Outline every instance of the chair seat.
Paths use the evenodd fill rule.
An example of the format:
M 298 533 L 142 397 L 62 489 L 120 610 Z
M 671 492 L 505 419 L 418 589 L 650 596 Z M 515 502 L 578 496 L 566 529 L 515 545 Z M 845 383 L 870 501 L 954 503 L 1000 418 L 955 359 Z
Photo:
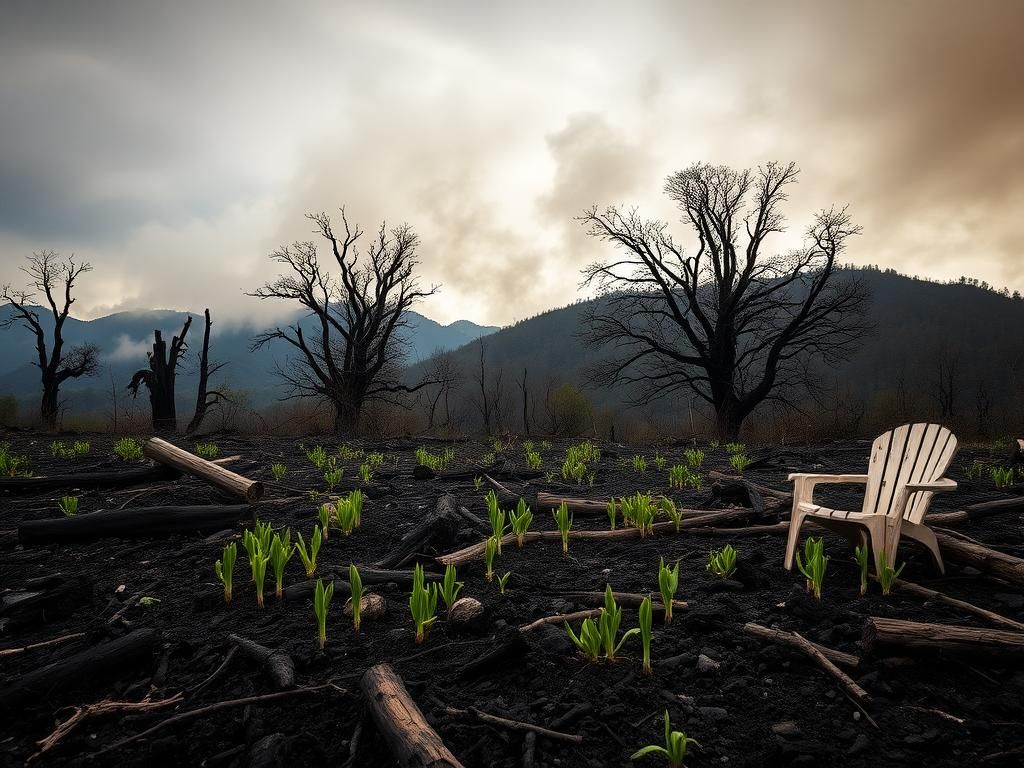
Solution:
M 858 521 L 878 516 L 875 515 L 867 515 L 859 511 L 853 511 L 837 510 L 815 504 L 808 502 L 799 502 L 798 507 L 800 512 L 816 517 L 847 521 Z

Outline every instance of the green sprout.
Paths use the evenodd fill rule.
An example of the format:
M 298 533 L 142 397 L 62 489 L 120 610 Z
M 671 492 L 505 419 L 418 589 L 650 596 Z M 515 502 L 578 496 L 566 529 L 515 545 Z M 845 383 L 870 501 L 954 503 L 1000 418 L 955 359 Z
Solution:
M 684 465 L 675 465 L 669 469 L 668 475 L 669 487 L 677 489 L 692 488 L 698 491 L 702 486 L 702 479 L 699 474 L 688 466 Z
M 724 445 L 726 451 L 730 456 L 735 455 L 741 455 L 746 453 L 746 444 L 735 442 L 729 442 Z
M 294 554 L 294 550 L 291 544 L 291 538 L 290 529 L 286 529 L 284 534 L 275 534 L 269 549 L 269 558 L 274 572 L 275 582 L 275 596 L 280 600 L 283 596 L 283 576 L 285 566 Z
M 425 466 L 434 471 L 442 471 L 447 470 L 450 464 L 455 459 L 455 452 L 453 448 L 447 447 L 439 454 L 434 454 L 425 448 L 421 447 L 416 450 L 416 460 L 419 465 Z M 484 463 L 493 463 L 493 461 Z
M 436 582 L 426 586 L 422 565 L 417 563 L 414 569 L 412 592 L 410 599 L 410 609 L 416 628 L 415 643 L 422 643 L 428 629 L 436 619 L 436 608 L 439 590 Z
M 195 454 L 205 459 L 210 460 L 216 459 L 219 454 L 219 448 L 215 443 L 209 442 L 200 442 L 195 445 Z
M 750 462 L 749 458 L 742 454 L 735 454 L 730 457 L 730 463 L 732 467 L 741 473 L 749 466 Z
M 341 482 L 344 472 L 343 468 L 335 466 L 331 466 L 323 472 L 323 480 L 329 491 L 333 491 L 336 486 Z
M 351 496 L 337 499 L 335 511 L 335 517 L 342 532 L 346 536 L 350 536 L 355 527 L 356 519 L 356 504 L 352 502 Z
M 976 459 L 970 464 L 964 466 L 964 473 L 968 480 L 977 480 L 982 477 L 986 469 L 986 465 Z
M 485 466 L 490 466 L 496 463 L 496 455 L 492 452 L 488 452 L 483 454 L 481 458 L 481 464 Z
M 368 463 L 362 463 L 359 468 L 359 475 L 364 484 L 370 484 L 372 477 L 372 466 Z
M 215 562 L 214 570 L 217 577 L 222 583 L 224 587 L 224 598 L 226 603 L 230 603 L 232 599 L 232 593 L 233 573 L 235 564 L 237 557 L 237 547 L 235 543 L 231 542 L 225 546 L 222 555 L 222 559 Z
M 89 454 L 91 449 L 91 444 L 87 441 L 76 440 L 73 444 L 71 451 L 73 457 L 81 457 Z
M 720 446 L 720 442 L 716 439 L 715 440 L 711 440 L 709 443 L 709 449 L 713 450 L 717 450 Z
M 645 675 L 652 675 L 652 670 L 650 656 L 650 648 L 652 629 L 652 605 L 650 597 L 644 597 L 639 608 L 639 627 L 643 650 L 643 657 L 642 670 Z
M 504 595 L 506 586 L 508 579 L 511 574 L 511 571 L 507 571 L 502 575 L 498 576 L 497 579 L 500 594 Z
M 473 480 L 474 488 L 477 492 L 480 490 L 483 484 L 483 479 L 479 476 L 475 476 Z
M 663 558 L 659 558 L 659 562 L 658 583 L 665 611 L 664 623 L 669 624 L 672 620 L 672 610 L 674 597 L 678 589 L 679 569 L 679 561 L 676 562 L 673 568 L 666 566 Z
M 264 608 L 264 585 L 267 565 L 270 559 L 269 553 L 264 549 L 258 536 L 254 534 L 250 530 L 246 530 L 243 537 L 243 545 L 248 553 L 252 579 L 255 584 L 257 604 L 259 608 Z
M 590 618 L 586 618 L 582 623 L 579 635 L 574 634 L 567 621 L 565 627 L 570 639 L 587 658 L 592 661 L 596 661 L 599 657 L 602 644 L 600 633 L 594 621 Z
M 122 437 L 115 442 L 113 449 L 114 454 L 123 462 L 136 461 L 143 458 L 142 446 L 139 442 L 132 438 L 128 437 Z
M 491 525 L 492 535 L 497 542 L 497 554 L 501 555 L 501 539 L 504 534 L 505 528 L 506 513 L 499 506 L 499 501 L 494 490 L 490 490 L 485 497 L 485 501 L 488 509 L 488 517 Z
M 561 535 L 563 556 L 568 553 L 568 546 L 569 536 L 573 520 L 567 504 L 563 500 L 557 510 L 553 510 L 552 513 Z
M 314 526 L 308 549 L 300 531 L 297 535 L 298 540 L 294 547 L 304 567 L 306 576 L 311 578 L 315 573 L 317 565 L 317 556 L 322 543 L 323 537 L 320 526 Z
M 59 441 L 53 441 L 50 445 L 50 449 L 52 457 L 56 458 L 63 455 L 66 450 L 64 443 Z
M 607 514 L 610 525 L 610 530 L 614 531 L 615 529 L 617 513 L 617 507 L 613 498 L 608 502 L 607 509 Z
M 854 551 L 856 562 L 858 563 L 860 576 L 860 595 L 862 596 L 866 594 L 868 586 L 869 548 L 867 544 L 855 546 Z
M 699 469 L 703 464 L 706 456 L 702 450 L 695 448 L 689 448 L 684 453 L 684 458 L 691 469 Z
M 633 467 L 635 472 L 642 474 L 646 472 L 647 468 L 647 463 L 646 458 L 642 455 L 635 455 L 633 458 Z
M 672 523 L 673 521 L 677 534 L 680 530 L 682 518 L 681 510 L 678 510 L 673 500 L 667 497 L 661 497 L 660 502 L 661 509 Z
M 1004 488 L 1013 484 L 1015 479 L 1015 473 L 1013 467 L 991 467 L 991 477 L 993 482 L 997 488 Z
M 464 585 L 463 582 L 458 582 L 456 568 L 453 564 L 449 563 L 446 567 L 443 579 L 439 589 L 440 595 L 446 606 L 448 615 L 457 599 L 459 593 Z
M 538 470 L 542 464 L 542 458 L 540 453 L 532 450 L 526 453 L 525 457 L 528 468 L 532 470 Z
M 737 551 L 728 543 L 722 550 L 714 550 L 710 553 L 706 569 L 713 574 L 722 578 L 728 578 L 732 576 L 736 569 Z
M 517 503 L 516 510 L 510 513 L 512 530 L 516 537 L 518 547 L 522 547 L 524 542 L 524 538 L 533 520 L 533 514 L 526 502 L 521 497 Z
M 649 745 L 642 748 L 631 756 L 632 761 L 652 753 L 664 756 L 671 768 L 684 768 L 683 760 L 686 756 L 690 743 L 700 746 L 697 741 L 689 737 L 683 732 L 671 730 L 669 711 L 666 710 L 664 716 L 665 746 L 655 745 Z
M 640 633 L 640 628 L 629 629 L 620 639 L 618 633 L 621 620 L 621 609 L 616 603 L 610 585 L 606 585 L 605 596 L 605 603 L 595 625 L 592 619 L 585 619 L 579 636 L 575 635 L 567 622 L 565 626 L 570 638 L 577 647 L 592 660 L 597 658 L 599 652 L 603 650 L 604 658 L 608 661 L 614 661 L 617 652 L 628 638 Z
M 485 577 L 488 582 L 493 581 L 493 565 L 495 556 L 498 551 L 498 540 L 494 537 L 489 537 L 485 543 L 484 556 L 486 572 L 485 570 Z
M 382 465 L 385 463 L 385 454 L 378 452 L 373 452 L 365 455 L 366 462 L 370 467 L 372 469 Z
M 139 598 L 138 605 L 145 607 L 151 607 L 158 604 L 162 602 L 160 599 L 150 596 L 144 596 Z
M 83 441 L 77 440 L 70 447 L 60 441 L 53 441 L 50 445 L 50 450 L 53 457 L 56 458 L 72 459 L 81 457 L 89 454 L 91 447 L 89 441 Z
M 816 599 L 821 599 L 821 588 L 830 557 L 824 555 L 824 543 L 822 538 L 810 537 L 805 540 L 804 558 L 801 558 L 800 553 L 796 553 L 796 561 L 798 569 L 805 576 L 807 591 L 813 594 Z
M 321 495 L 319 491 L 315 489 L 310 489 L 306 491 L 306 496 L 307 500 L 311 503 L 318 503 L 320 499 Z
M 889 595 L 895 581 L 903 571 L 906 563 L 900 564 L 899 568 L 895 569 L 888 563 L 888 559 L 884 550 L 877 556 L 876 563 L 876 575 L 881 586 L 883 595 Z
M 653 522 L 656 510 L 650 495 L 637 492 L 631 496 L 620 498 L 620 507 L 624 524 L 630 524 L 639 529 L 642 538 L 649 534 L 653 534 Z
M 657 451 L 654 458 L 655 467 L 660 471 L 664 470 L 666 463 L 666 458 L 659 453 Z
M 361 601 L 363 594 L 363 586 L 360 575 L 357 568 L 354 564 L 350 564 L 349 573 L 349 578 L 353 621 L 354 629 L 357 634 L 360 630 L 361 618 Z
M 281 482 L 287 473 L 287 467 L 282 463 L 276 463 L 271 466 L 271 472 L 276 482 Z
M 556 475 L 553 471 L 549 471 L 544 473 L 544 482 L 547 484 L 552 484 L 555 480 Z
M 534 450 L 535 446 L 532 440 L 528 439 L 522 443 L 522 445 L 524 452 L 528 453 Z
M 333 597 L 334 591 L 334 584 L 333 580 L 329 582 L 328 586 L 325 588 L 322 580 L 318 578 L 314 593 L 314 611 L 318 625 L 319 650 L 323 651 L 326 643 L 326 622 L 328 609 Z
M 355 529 L 361 527 L 361 514 L 364 496 L 363 492 L 359 489 L 355 489 L 348 494 L 348 501 L 353 507 L 355 516 L 354 525 Z
M 66 517 L 71 517 L 77 514 L 79 506 L 79 498 L 76 496 L 63 496 L 58 503 L 58 507 Z
M 540 442 L 540 450 L 545 451 L 552 449 L 552 443 L 548 440 L 545 439 Z
M 306 452 L 307 459 L 319 470 L 323 469 L 327 462 L 328 457 L 326 452 L 322 446 L 318 445 Z
M 364 455 L 364 451 L 361 449 L 354 448 L 342 443 L 338 448 L 336 453 L 341 460 L 345 461 L 357 459 L 361 459 Z
M 323 541 L 328 540 L 330 524 L 333 517 L 334 507 L 330 504 L 322 504 L 318 510 L 318 514 Z

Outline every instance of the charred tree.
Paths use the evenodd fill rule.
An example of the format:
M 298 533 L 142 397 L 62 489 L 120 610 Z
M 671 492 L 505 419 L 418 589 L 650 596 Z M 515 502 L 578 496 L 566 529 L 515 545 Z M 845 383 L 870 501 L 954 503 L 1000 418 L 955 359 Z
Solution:
M 152 352 L 148 354 L 149 367 L 141 369 L 134 374 L 127 388 L 133 397 L 137 396 L 139 387 L 144 384 L 149 392 L 152 414 L 152 424 L 154 432 L 173 432 L 177 430 L 177 424 L 175 398 L 175 382 L 177 365 L 187 347 L 185 339 L 193 318 L 188 315 L 179 335 L 173 336 L 169 350 L 160 330 L 154 330 L 154 342 Z
M 307 216 L 316 226 L 316 232 L 329 244 L 338 276 L 321 268 L 316 245 L 312 240 L 278 248 L 270 257 L 291 271 L 249 294 L 261 299 L 282 299 L 297 302 L 308 311 L 310 323 L 304 328 L 302 322 L 258 335 L 252 348 L 257 349 L 277 339 L 288 343 L 296 353 L 288 368 L 276 372 L 292 389 L 285 399 L 310 397 L 329 400 L 335 411 L 334 431 L 347 434 L 356 431 L 363 407 L 374 400 L 407 405 L 398 399 L 402 393 L 416 392 L 430 382 L 407 385 L 400 382 L 399 369 L 405 350 L 401 332 L 408 326 L 407 313 L 416 302 L 436 292 L 436 287 L 421 290 L 415 273 L 418 261 L 419 238 L 408 224 L 388 229 L 385 222 L 362 255 L 355 245 L 364 232 L 350 225 L 342 208 L 343 236 L 337 237 L 325 212 Z
M 817 214 L 800 248 L 778 255 L 764 252 L 767 238 L 784 230 L 785 219 L 779 209 L 798 173 L 795 165 L 771 163 L 755 172 L 699 163 L 668 177 L 664 191 L 677 203 L 696 240 L 696 248 L 688 251 L 674 241 L 665 222 L 641 219 L 636 210 L 592 207 L 580 219 L 592 236 L 617 246 L 616 258 L 594 264 L 584 270 L 584 282 L 598 289 L 603 295 L 584 316 L 583 339 L 596 347 L 612 349 L 612 359 L 594 367 L 590 374 L 598 384 L 630 386 L 633 404 L 643 404 L 687 388 L 713 408 L 720 437 L 734 439 L 746 418 L 765 400 L 791 405 L 795 394 L 815 384 L 807 368 L 808 361 L 835 362 L 857 346 L 868 327 L 862 316 L 867 294 L 861 281 L 837 278 L 838 259 L 850 238 L 860 232 L 845 209 L 828 209 Z
M 40 369 L 42 388 L 40 411 L 41 426 L 46 429 L 55 429 L 60 405 L 59 394 L 60 386 L 67 380 L 96 374 L 98 367 L 98 348 L 92 344 L 79 344 L 65 348 L 64 327 L 75 299 L 72 294 L 77 278 L 93 269 L 88 262 L 75 263 L 73 255 L 64 261 L 52 250 L 34 253 L 21 269 L 29 276 L 28 287 L 19 291 L 7 284 L 0 288 L 0 297 L 15 310 L 0 323 L 0 327 L 9 327 L 19 322 L 36 337 L 36 359 L 32 362 Z M 48 345 L 46 329 L 38 311 L 44 308 L 31 305 L 41 292 L 52 315 L 52 343 Z
M 210 334 L 212 323 L 209 308 L 204 310 L 205 323 L 202 348 L 199 357 L 199 379 L 195 411 L 186 429 L 186 434 L 192 434 L 198 431 L 208 410 L 228 400 L 227 396 L 220 391 L 209 389 L 209 379 L 226 364 L 218 363 L 211 364 L 209 357 Z

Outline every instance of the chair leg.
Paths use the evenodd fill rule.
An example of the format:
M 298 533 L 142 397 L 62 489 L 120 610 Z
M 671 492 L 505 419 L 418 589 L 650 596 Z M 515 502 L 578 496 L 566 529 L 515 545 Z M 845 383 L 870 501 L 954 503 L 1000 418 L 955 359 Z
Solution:
M 890 546 L 887 535 L 887 530 L 884 518 L 880 518 L 869 522 L 867 526 L 867 534 L 870 538 L 871 546 L 876 572 L 878 568 L 878 564 L 884 553 L 887 564 L 891 567 L 895 560 L 895 546 Z
M 796 550 L 799 539 L 800 529 L 805 518 L 805 514 L 797 513 L 795 510 L 791 515 L 786 552 L 784 562 L 784 568 L 790 572 L 793 568 Z
M 941 575 L 945 575 L 944 563 L 941 554 L 937 539 L 931 529 L 926 526 L 918 524 L 912 525 L 904 524 L 904 534 L 921 544 L 927 549 L 932 558 L 937 569 Z

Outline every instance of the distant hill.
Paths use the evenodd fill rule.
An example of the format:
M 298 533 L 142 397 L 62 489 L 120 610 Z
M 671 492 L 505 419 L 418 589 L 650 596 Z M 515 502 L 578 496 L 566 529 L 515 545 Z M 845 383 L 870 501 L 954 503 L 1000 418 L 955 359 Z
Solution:
M 110 376 L 122 391 L 135 371 L 145 365 L 153 340 L 153 329 L 160 329 L 167 341 L 180 330 L 188 313 L 168 310 L 149 310 L 118 313 L 88 321 L 67 319 L 64 336 L 67 344 L 94 343 L 101 349 L 101 374 L 97 377 L 66 382 L 61 393 L 75 396 L 68 401 L 75 412 L 84 412 L 110 402 Z M 252 353 L 250 349 L 256 330 L 219 321 L 214 307 L 210 354 L 216 361 L 228 364 L 217 377 L 229 387 L 247 391 L 254 405 L 266 405 L 284 392 L 273 373 L 276 363 L 285 366 L 289 347 L 283 343 L 273 343 Z M 12 394 L 25 404 L 37 398 L 39 390 L 39 370 L 31 364 L 35 354 L 34 335 L 17 324 L 5 330 L 0 329 L 0 394 Z M 426 358 L 436 351 L 458 348 L 481 336 L 498 331 L 496 326 L 481 326 L 463 319 L 444 326 L 414 311 L 409 316 L 409 327 L 406 332 L 409 365 Z M 194 358 L 202 342 L 203 318 L 201 311 L 193 314 L 193 322 L 188 335 L 192 351 L 188 354 L 179 379 L 178 394 L 182 402 L 193 402 L 195 394 Z M 53 326 L 49 311 L 41 311 L 40 316 L 48 332 Z M 8 317 L 13 311 L 8 305 L 0 308 L 0 319 Z

